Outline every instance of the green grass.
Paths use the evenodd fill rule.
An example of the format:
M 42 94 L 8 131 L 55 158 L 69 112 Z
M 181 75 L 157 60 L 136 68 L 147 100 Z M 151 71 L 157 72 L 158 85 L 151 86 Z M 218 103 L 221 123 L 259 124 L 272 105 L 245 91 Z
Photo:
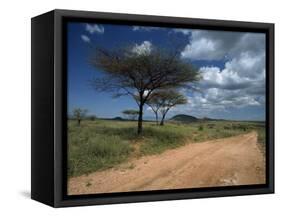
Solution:
M 68 143 L 68 172 L 69 176 L 75 176 L 87 173 L 98 170 L 102 168 L 108 168 L 125 160 L 126 160 L 132 150 L 129 141 L 117 135 L 111 134 L 105 134 L 100 132 L 96 129 L 99 125 L 88 123 L 82 123 L 81 127 L 76 126 L 75 122 L 70 122 L 68 128 L 69 128 Z
M 136 122 L 132 121 L 122 121 L 100 120 L 82 120 L 80 128 L 73 119 L 68 121 L 68 176 L 77 176 L 112 167 L 127 160 L 130 155 L 134 152 L 134 145 L 139 144 L 139 156 L 145 155 L 158 154 L 168 149 L 175 148 L 187 143 L 194 142 L 198 142 L 243 134 L 255 130 L 259 133 L 258 141 L 263 147 L 265 135 L 263 123 L 245 122 L 215 121 L 198 122 L 186 124 L 175 122 L 168 122 L 163 126 L 157 126 L 152 122 L 144 122 L 142 135 L 138 136 L 136 130 Z
M 258 134 L 258 146 L 263 154 L 265 155 L 266 149 L 265 145 L 266 141 L 266 137 L 265 132 L 266 134 L 264 127 L 259 127 L 261 128 L 257 128 L 256 130 Z

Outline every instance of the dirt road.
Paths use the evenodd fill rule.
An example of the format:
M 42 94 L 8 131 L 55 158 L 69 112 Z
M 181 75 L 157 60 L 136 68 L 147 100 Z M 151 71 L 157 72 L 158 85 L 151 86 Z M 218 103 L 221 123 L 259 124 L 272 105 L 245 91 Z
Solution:
M 257 146 L 257 135 L 255 131 L 247 134 L 223 139 L 219 139 L 200 143 L 189 144 L 179 148 L 167 151 L 159 155 L 147 156 L 132 160 L 115 168 L 78 177 L 71 178 L 68 183 L 68 194 L 85 194 L 111 192 L 138 191 L 146 190 L 187 188 L 202 187 L 235 185 L 258 184 L 265 183 L 265 165 L 263 156 Z

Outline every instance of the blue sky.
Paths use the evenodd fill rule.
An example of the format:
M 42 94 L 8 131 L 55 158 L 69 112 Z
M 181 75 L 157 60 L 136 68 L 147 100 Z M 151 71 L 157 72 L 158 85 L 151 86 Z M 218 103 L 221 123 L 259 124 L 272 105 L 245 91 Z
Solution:
M 103 73 L 89 64 L 89 58 L 92 50 L 96 45 L 109 48 L 122 46 L 132 44 L 135 50 L 141 52 L 144 50 L 150 51 L 154 46 L 158 46 L 168 48 L 180 41 L 185 43 L 181 52 L 181 58 L 185 61 L 189 61 L 198 67 L 203 78 L 198 84 L 201 92 L 191 92 L 182 88 L 181 93 L 187 96 L 189 103 L 185 105 L 178 106 L 172 109 L 168 114 L 168 118 L 176 114 L 186 114 L 198 117 L 205 117 L 231 119 L 238 120 L 265 120 L 265 38 L 264 34 L 258 33 L 245 33 L 197 30 L 164 28 L 118 25 L 101 24 L 95 23 L 74 23 L 68 23 L 68 52 L 67 56 L 68 72 L 68 113 L 71 114 L 72 110 L 77 107 L 87 109 L 89 114 L 94 114 L 99 117 L 106 118 L 112 118 L 118 116 L 122 116 L 123 109 L 136 109 L 137 106 L 134 100 L 128 96 L 117 98 L 112 98 L 113 93 L 98 92 L 90 86 L 89 81 L 94 78 L 103 76 Z M 154 117 L 149 108 L 145 108 L 144 117 L 151 120 Z

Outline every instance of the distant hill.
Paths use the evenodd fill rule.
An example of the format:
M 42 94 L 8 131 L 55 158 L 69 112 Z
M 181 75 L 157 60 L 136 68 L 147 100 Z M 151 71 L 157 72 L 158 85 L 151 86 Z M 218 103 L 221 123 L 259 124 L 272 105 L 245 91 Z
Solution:
M 173 116 L 170 120 L 174 121 L 187 122 L 195 122 L 199 120 L 199 119 L 193 116 L 182 114 L 177 115 Z
M 119 117 L 112 118 L 112 120 L 114 120 L 123 121 L 124 119 L 123 118 L 118 116 Z

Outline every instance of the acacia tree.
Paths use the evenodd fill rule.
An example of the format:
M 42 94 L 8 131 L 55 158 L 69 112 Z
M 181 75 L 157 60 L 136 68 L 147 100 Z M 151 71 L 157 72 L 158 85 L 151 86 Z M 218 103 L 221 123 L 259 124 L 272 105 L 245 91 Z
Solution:
M 162 103 L 161 96 L 162 92 L 158 92 L 160 91 L 152 93 L 150 97 L 147 101 L 146 103 L 151 109 L 154 112 L 155 116 L 155 120 L 157 126 L 159 123 L 158 118 L 158 114 L 160 108 L 161 108 L 163 101 Z
M 78 126 L 80 126 L 81 122 L 81 121 L 85 116 L 87 112 L 87 111 L 86 109 L 76 108 L 74 109 L 73 110 L 73 115 L 74 117 L 77 121 Z
M 130 110 L 125 110 L 121 112 L 124 114 L 127 118 L 128 116 L 128 119 L 132 120 L 136 120 L 137 116 L 139 115 L 139 111 L 138 110 L 128 109 Z
M 168 90 L 164 92 L 162 92 L 157 96 L 159 104 L 159 110 L 162 116 L 161 120 L 160 125 L 164 125 L 165 118 L 169 110 L 177 105 L 187 104 L 187 100 L 185 96 L 174 90 Z
M 130 95 L 136 102 L 139 108 L 138 115 L 138 126 L 137 131 L 140 135 L 142 131 L 143 113 L 143 108 L 152 93 L 160 89 L 181 87 L 190 88 L 190 84 L 200 79 L 199 72 L 190 64 L 183 61 L 180 56 L 180 52 L 164 51 L 154 47 L 153 49 L 142 52 L 136 52 L 130 45 L 128 48 L 118 49 L 96 48 L 92 57 L 90 60 L 91 65 L 103 71 L 103 77 L 93 79 L 92 84 L 95 89 L 101 91 L 114 92 L 116 98 L 125 95 Z

